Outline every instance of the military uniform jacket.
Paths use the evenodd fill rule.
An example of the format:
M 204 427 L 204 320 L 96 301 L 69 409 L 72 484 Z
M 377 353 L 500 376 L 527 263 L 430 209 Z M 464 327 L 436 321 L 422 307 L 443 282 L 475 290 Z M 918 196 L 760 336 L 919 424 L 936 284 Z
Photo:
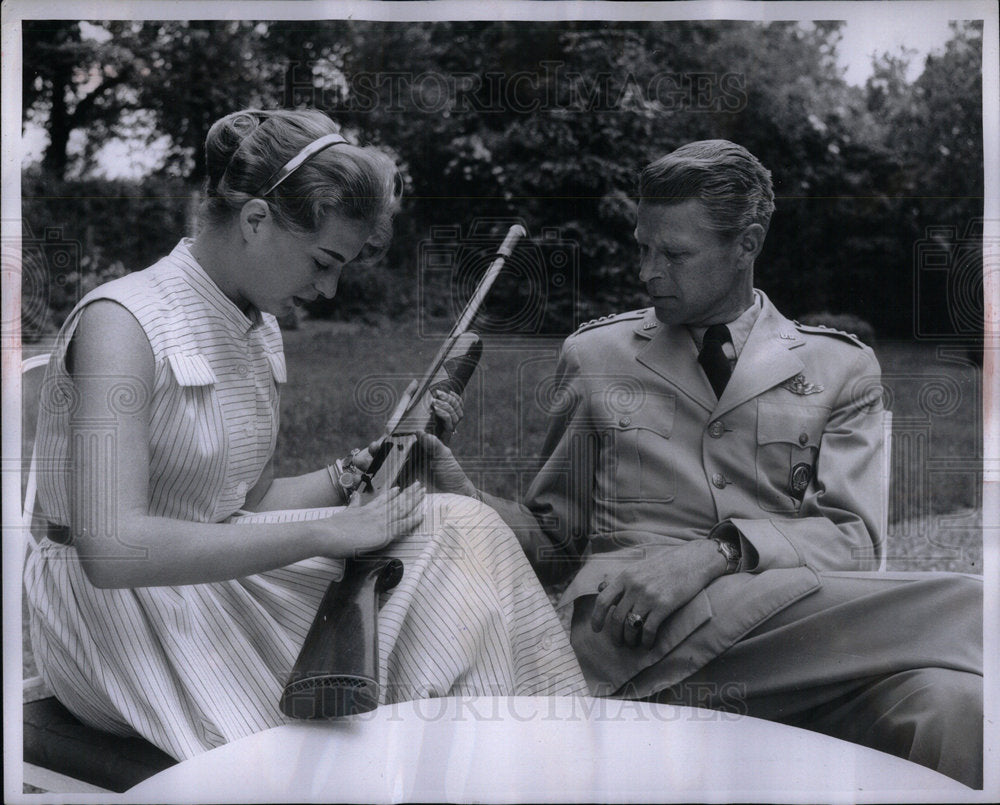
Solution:
M 776 612 L 818 588 L 821 570 L 876 570 L 880 548 L 882 418 L 880 372 L 874 353 L 851 335 L 788 321 L 759 290 L 762 307 L 722 397 L 718 401 L 697 360 L 697 350 L 688 328 L 659 324 L 651 308 L 583 326 L 563 344 L 551 401 L 553 414 L 543 450 L 544 462 L 524 501 L 542 530 L 521 539 L 540 571 L 549 557 L 572 556 L 580 568 L 562 596 L 561 606 L 596 592 L 600 582 L 643 558 L 642 546 L 707 538 L 716 528 L 739 530 L 746 571 L 718 578 L 663 624 L 654 650 L 613 647 L 590 636 L 589 626 L 574 630 L 574 644 L 593 690 L 644 696 L 684 679 Z

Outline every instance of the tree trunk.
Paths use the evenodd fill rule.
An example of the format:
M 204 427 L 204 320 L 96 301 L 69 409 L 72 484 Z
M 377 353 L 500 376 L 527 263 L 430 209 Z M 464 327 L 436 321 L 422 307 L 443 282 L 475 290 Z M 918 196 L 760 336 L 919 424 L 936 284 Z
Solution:
M 47 125 L 49 143 L 45 150 L 42 162 L 43 169 L 64 180 L 68 162 L 67 146 L 72 129 L 69 112 L 66 102 L 66 94 L 71 85 L 72 69 L 70 65 L 60 65 L 52 77 L 51 108 Z

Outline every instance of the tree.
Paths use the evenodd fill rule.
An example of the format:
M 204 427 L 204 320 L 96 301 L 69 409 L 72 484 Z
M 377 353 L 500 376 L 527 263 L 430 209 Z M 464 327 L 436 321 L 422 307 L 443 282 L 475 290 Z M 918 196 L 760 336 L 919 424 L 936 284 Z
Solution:
M 918 304 L 916 332 L 922 335 L 939 335 L 960 339 L 980 351 L 983 329 L 983 261 L 982 226 L 984 187 L 983 123 L 982 114 L 982 22 L 951 22 L 952 34 L 942 54 L 927 56 L 922 74 L 914 81 L 906 102 L 898 105 L 889 121 L 889 136 L 898 144 L 912 180 L 912 201 L 908 211 L 908 229 L 913 235 L 913 248 L 910 255 L 911 288 Z
M 69 162 L 67 148 L 72 131 L 112 124 L 119 118 L 127 104 L 126 84 L 132 78 L 134 63 L 128 48 L 112 38 L 104 41 L 81 35 L 81 24 L 75 22 L 24 20 L 23 25 L 23 54 L 22 87 L 25 120 L 43 121 L 50 139 L 43 156 L 43 165 L 47 172 L 63 179 Z
M 361 310 L 380 283 L 392 283 L 400 312 L 410 307 L 418 282 L 417 245 L 441 224 L 464 233 L 488 218 L 498 240 L 508 218 L 522 218 L 536 237 L 546 231 L 575 244 L 579 260 L 577 307 L 549 303 L 566 330 L 579 318 L 645 303 L 634 267 L 632 236 L 637 168 L 689 140 L 724 137 L 744 144 L 772 169 L 778 207 L 759 266 L 762 283 L 780 306 L 793 314 L 826 308 L 878 321 L 883 332 L 911 330 L 908 307 L 894 304 L 913 281 L 913 246 L 929 223 L 954 222 L 960 233 L 982 198 L 981 30 L 959 24 L 944 54 L 929 60 L 917 82 L 906 81 L 906 54 L 882 57 L 865 89 L 847 86 L 835 58 L 841 23 L 662 22 L 636 23 L 438 22 L 197 22 L 28 23 L 25 30 L 25 114 L 51 132 L 44 166 L 47 174 L 66 175 L 69 133 L 85 131 L 88 145 L 77 167 L 84 176 L 99 145 L 109 137 L 169 137 L 164 172 L 194 185 L 204 176 L 202 144 L 210 123 L 227 112 L 249 106 L 310 106 L 328 111 L 352 138 L 390 150 L 406 179 L 406 201 L 388 263 L 397 275 L 364 274 L 354 298 Z M 497 287 L 496 300 L 515 305 L 524 287 Z
M 67 149 L 73 131 L 84 132 L 86 145 L 79 172 L 86 173 L 98 148 L 113 137 L 151 141 L 165 134 L 171 139 L 165 158 L 171 174 L 198 179 L 204 175 L 203 142 L 211 123 L 227 112 L 250 106 L 273 106 L 281 103 L 281 85 L 274 86 L 275 67 L 260 59 L 261 41 L 268 28 L 249 22 L 184 21 L 172 22 L 112 22 L 90 23 L 27 20 L 24 24 L 23 45 L 24 118 L 44 125 L 49 136 L 42 163 L 48 173 L 65 179 L 70 160 Z

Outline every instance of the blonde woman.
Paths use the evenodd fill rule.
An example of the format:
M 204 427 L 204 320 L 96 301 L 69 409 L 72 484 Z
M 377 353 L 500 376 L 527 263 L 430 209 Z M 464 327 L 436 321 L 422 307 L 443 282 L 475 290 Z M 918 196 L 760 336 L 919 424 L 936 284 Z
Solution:
M 380 667 L 386 701 L 443 695 L 572 694 L 587 691 L 568 641 L 511 531 L 490 507 L 456 494 L 427 494 L 419 484 L 389 491 L 363 506 L 349 506 L 327 468 L 295 478 L 274 478 L 271 470 L 285 364 L 276 316 L 317 295 L 334 296 L 341 271 L 384 251 L 399 193 L 396 169 L 383 153 L 349 144 L 326 116 L 311 111 L 243 111 L 218 120 L 207 135 L 207 194 L 200 232 L 154 265 L 100 287 L 81 300 L 60 332 L 44 382 L 38 429 L 39 508 L 51 527 L 29 554 L 25 574 L 34 652 L 44 678 L 60 700 L 84 722 L 110 732 L 141 735 L 179 760 L 282 722 L 279 695 L 326 587 L 342 571 L 342 559 L 360 551 L 402 556 L 407 569 L 380 614 Z M 445 397 L 434 408 L 451 427 L 462 414 L 459 400 Z

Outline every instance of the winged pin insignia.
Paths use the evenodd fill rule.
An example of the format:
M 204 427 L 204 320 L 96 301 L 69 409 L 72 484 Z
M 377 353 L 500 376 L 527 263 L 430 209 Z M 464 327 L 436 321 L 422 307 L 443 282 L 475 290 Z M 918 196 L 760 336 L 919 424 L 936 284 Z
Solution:
M 820 393 L 824 390 L 824 386 L 806 381 L 804 375 L 799 374 L 781 384 L 782 387 L 797 395 L 807 395 Z

